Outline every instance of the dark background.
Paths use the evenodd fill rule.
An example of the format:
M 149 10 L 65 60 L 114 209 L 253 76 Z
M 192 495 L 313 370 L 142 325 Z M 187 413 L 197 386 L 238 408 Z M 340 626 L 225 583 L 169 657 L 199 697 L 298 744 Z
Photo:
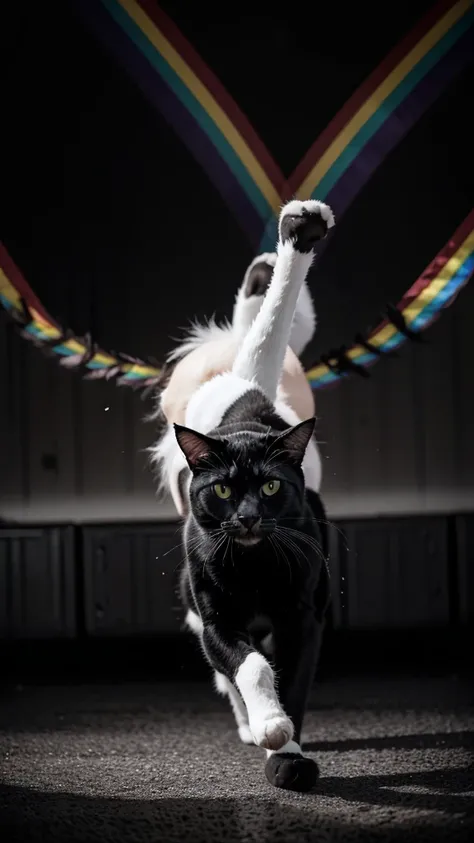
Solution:
M 81 334 L 89 329 L 102 345 L 160 358 L 169 350 L 170 337 L 190 316 L 229 313 L 234 292 L 253 253 L 223 200 L 174 132 L 96 40 L 77 12 L 80 2 L 14 3 L 6 32 L 6 91 L 3 98 L 4 145 L 2 182 L 4 242 L 35 291 L 55 317 Z M 279 8 L 258 2 L 216 12 L 215 4 L 167 3 L 162 4 L 240 106 L 286 175 L 291 173 L 307 149 L 359 85 L 433 4 L 417 2 L 389 5 L 361 13 L 361 7 L 345 6 L 342 26 L 340 3 L 309 6 L 302 21 L 289 6 Z M 386 301 L 399 298 L 472 208 L 473 176 L 469 157 L 473 139 L 466 126 L 473 77 L 471 68 L 448 89 L 378 171 L 347 213 L 311 281 L 321 323 L 309 358 L 333 345 L 352 339 L 353 333 L 374 321 Z M 187 238 L 176 222 L 186 211 Z
M 209 180 L 174 133 L 84 25 L 76 3 L 12 4 L 1 24 L 5 87 L 2 97 L 2 240 L 38 296 L 56 319 L 80 334 L 90 330 L 101 346 L 162 359 L 179 328 L 195 315 L 229 314 L 235 291 L 253 254 L 236 221 Z M 1 436 L 0 515 L 6 526 L 0 533 L 0 631 L 6 639 L 100 640 L 179 635 L 179 619 L 174 592 L 179 540 L 172 505 L 157 503 L 144 449 L 153 442 L 153 426 L 142 421 L 151 405 L 107 383 L 82 383 L 26 345 L 0 313 Z M 471 284 L 427 336 L 427 345 L 405 347 L 398 359 L 380 362 L 369 382 L 353 380 L 316 396 L 326 473 L 323 488 L 330 516 L 349 535 L 348 547 L 333 534 L 334 629 L 343 632 L 385 631 L 391 637 L 393 656 L 400 652 L 399 630 L 420 631 L 420 648 L 411 647 L 415 664 L 427 656 L 423 634 L 437 630 L 437 645 L 429 651 L 452 660 L 452 639 L 473 617 L 472 563 L 474 554 L 474 462 L 472 389 L 474 294 Z M 337 3 L 304 7 L 296 17 L 291 6 L 257 3 L 226 6 L 167 2 L 162 4 L 246 113 L 286 175 L 351 94 L 431 4 L 418 2 L 365 7 Z M 348 211 L 310 279 L 320 324 L 307 361 L 372 324 L 387 301 L 399 299 L 468 213 L 473 205 L 472 134 L 467 125 L 473 86 L 472 66 L 445 92 L 381 166 Z

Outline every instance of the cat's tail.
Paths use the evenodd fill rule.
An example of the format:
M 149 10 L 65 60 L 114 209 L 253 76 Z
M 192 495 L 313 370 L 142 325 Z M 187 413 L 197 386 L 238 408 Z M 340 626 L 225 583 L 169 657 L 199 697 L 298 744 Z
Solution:
M 328 229 L 334 226 L 334 216 L 329 206 L 315 200 L 302 201 L 292 200 L 283 207 L 279 220 L 279 240 L 271 281 L 260 308 L 242 342 L 234 363 L 232 371 L 236 376 L 252 382 L 261 388 L 272 402 L 276 401 L 277 389 L 281 376 L 286 349 L 289 342 L 298 300 L 313 259 L 316 243 L 326 236 Z
M 241 286 L 236 297 L 233 311 L 232 324 L 232 333 L 238 343 L 242 342 L 261 307 L 272 278 L 273 272 L 277 259 L 277 253 L 264 253 L 257 256 L 251 263 L 247 269 Z M 299 357 L 314 335 L 316 324 L 316 316 L 313 303 L 306 281 L 300 290 L 290 334 L 289 345 L 295 354 Z

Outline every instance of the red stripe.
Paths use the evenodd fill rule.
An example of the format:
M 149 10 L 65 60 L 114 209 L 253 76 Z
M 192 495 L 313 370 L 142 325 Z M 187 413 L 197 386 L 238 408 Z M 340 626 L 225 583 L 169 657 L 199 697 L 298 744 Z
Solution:
M 249 121 L 212 71 L 205 63 L 174 23 L 160 7 L 152 0 L 136 0 L 139 4 L 194 72 L 197 77 L 207 88 L 247 143 L 277 192 L 281 190 L 285 182 L 285 177 L 266 147 L 253 128 Z
M 0 263 L 7 277 L 11 283 L 30 308 L 34 308 L 43 318 L 47 322 L 59 329 L 57 324 L 47 312 L 25 279 L 2 243 L 0 241 Z
M 410 32 L 388 55 L 376 69 L 354 93 L 310 148 L 296 168 L 285 187 L 283 199 L 290 198 L 301 185 L 309 173 L 339 133 L 383 81 L 415 45 L 454 4 L 453 0 L 441 0 Z
M 474 209 L 461 224 L 443 248 L 430 263 L 396 306 L 399 311 L 403 311 L 437 276 L 442 268 L 448 261 L 474 229 Z M 389 323 L 388 320 L 383 320 L 370 334 L 369 339 L 377 333 Z

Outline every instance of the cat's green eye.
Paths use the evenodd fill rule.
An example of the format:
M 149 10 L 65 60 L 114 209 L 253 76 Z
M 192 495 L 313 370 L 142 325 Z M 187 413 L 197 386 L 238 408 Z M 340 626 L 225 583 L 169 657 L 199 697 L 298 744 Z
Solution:
M 221 499 L 226 500 L 230 498 L 232 493 L 230 487 L 222 484 L 215 484 L 213 488 L 217 496 Z
M 281 485 L 280 481 L 275 479 L 276 480 L 271 480 L 267 482 L 261 487 L 261 490 L 265 496 L 272 496 L 276 494 L 279 490 Z

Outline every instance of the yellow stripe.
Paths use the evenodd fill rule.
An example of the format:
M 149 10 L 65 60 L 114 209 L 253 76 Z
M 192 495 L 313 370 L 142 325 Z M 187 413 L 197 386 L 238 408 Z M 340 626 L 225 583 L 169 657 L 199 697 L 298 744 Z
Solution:
M 140 6 L 133 0 L 117 0 L 171 67 L 213 120 L 229 143 L 275 212 L 281 206 L 281 197 L 241 135 L 208 90 Z
M 114 357 L 104 352 L 98 351 L 92 359 L 93 361 L 107 367 L 119 364 L 124 373 L 132 370 L 151 376 L 156 375 L 158 370 L 154 368 L 137 364 L 123 364 Z M 30 313 L 33 319 L 33 324 L 46 338 L 51 339 L 58 338 L 62 335 L 59 330 L 44 319 L 34 308 L 30 308 Z M 83 354 L 86 350 L 86 346 L 75 338 L 70 338 L 62 344 L 75 354 Z M 0 268 L 0 282 L 5 279 L 10 288 L 14 289 Z M 0 289 L 1 291 L 4 283 L 0 283 Z
M 413 321 L 416 317 L 427 305 L 431 303 L 452 278 L 467 259 L 474 249 L 474 230 L 466 239 L 446 263 L 435 278 L 420 293 L 403 311 L 404 316 L 409 323 Z
M 155 377 L 161 373 L 159 369 L 152 367 L 143 366 L 136 364 L 126 364 L 122 366 L 123 372 L 125 374 L 132 372 L 134 372 L 146 377 Z
M 49 322 L 33 307 L 28 307 L 29 312 L 37 328 L 43 332 L 49 338 L 61 337 L 61 332 L 58 328 L 54 326 Z
M 474 230 L 446 263 L 428 286 L 423 289 L 418 296 L 403 309 L 402 313 L 409 325 L 428 304 L 432 302 L 452 278 L 474 250 Z M 392 323 L 387 323 L 377 334 L 370 338 L 370 343 L 379 348 L 399 332 Z M 319 379 L 329 372 L 330 368 L 325 364 L 320 364 L 306 373 L 308 380 Z M 347 352 L 347 356 L 353 360 L 365 353 L 366 349 L 359 345 L 355 345 Z M 336 363 L 336 359 L 331 359 L 331 363 Z
M 378 109 L 384 100 L 389 96 L 412 69 L 462 16 L 472 6 L 472 0 L 459 0 L 432 28 L 415 46 L 379 86 L 341 131 L 304 180 L 296 194 L 298 198 L 305 199 L 310 196 L 334 163 L 362 127 L 373 115 Z
M 16 306 L 17 309 L 21 309 L 21 298 L 15 287 L 12 284 L 2 268 L 0 266 L 0 292 L 12 305 Z
M 306 372 L 306 378 L 311 381 L 322 378 L 325 375 L 330 371 L 329 367 L 325 364 L 321 364 Z

